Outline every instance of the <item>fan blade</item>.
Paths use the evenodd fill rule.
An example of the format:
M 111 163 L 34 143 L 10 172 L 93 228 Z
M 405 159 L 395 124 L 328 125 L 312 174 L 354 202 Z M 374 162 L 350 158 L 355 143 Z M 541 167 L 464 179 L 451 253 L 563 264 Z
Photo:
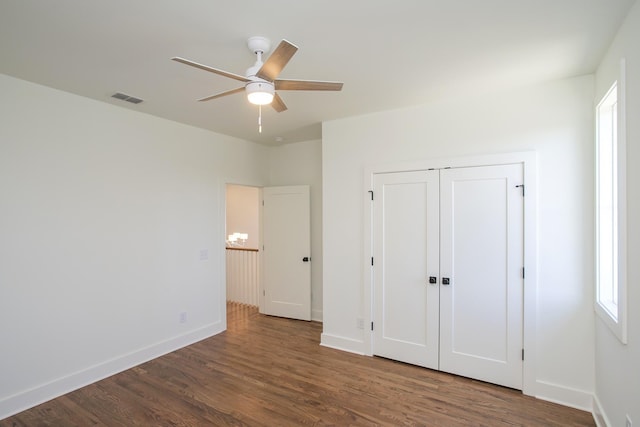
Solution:
M 172 60 L 191 66 L 207 71 L 220 75 L 234 79 L 245 83 L 251 81 L 243 76 L 221 70 L 210 67 L 202 64 L 179 57 L 173 57 Z
M 341 91 L 343 84 L 342 82 L 315 81 L 301 80 L 274 80 L 275 90 L 291 90 L 324 91 Z
M 203 98 L 202 98 L 197 101 L 206 101 L 222 97 L 240 92 L 245 90 L 245 87 L 241 87 L 234 89 L 230 90 L 220 93 Z
M 297 52 L 298 47 L 283 39 L 280 43 L 256 74 L 257 77 L 270 81 L 273 81 L 280 73 L 292 57 Z
M 275 111 L 277 112 L 281 112 L 287 110 L 287 106 L 284 103 L 280 96 L 276 93 L 275 92 L 273 100 L 271 104 Z

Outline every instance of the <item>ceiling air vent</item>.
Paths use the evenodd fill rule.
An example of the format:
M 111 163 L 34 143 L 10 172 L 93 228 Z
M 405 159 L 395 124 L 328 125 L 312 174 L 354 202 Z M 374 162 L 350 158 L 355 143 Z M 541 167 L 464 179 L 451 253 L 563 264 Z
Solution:
M 139 103 L 143 102 L 143 100 L 129 95 L 118 92 L 114 94 L 111 97 L 121 100 L 135 104 L 139 104 Z

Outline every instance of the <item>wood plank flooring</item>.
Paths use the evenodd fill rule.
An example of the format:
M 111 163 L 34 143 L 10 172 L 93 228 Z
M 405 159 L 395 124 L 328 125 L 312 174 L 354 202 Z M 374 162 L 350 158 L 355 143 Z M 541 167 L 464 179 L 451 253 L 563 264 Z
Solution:
M 258 315 L 256 308 L 230 304 L 228 308 L 228 331 L 149 362 L 0 421 L 0 426 L 228 426 L 493 426 L 595 426 L 591 414 L 524 396 L 518 391 L 379 358 L 360 356 L 319 346 L 321 324 Z

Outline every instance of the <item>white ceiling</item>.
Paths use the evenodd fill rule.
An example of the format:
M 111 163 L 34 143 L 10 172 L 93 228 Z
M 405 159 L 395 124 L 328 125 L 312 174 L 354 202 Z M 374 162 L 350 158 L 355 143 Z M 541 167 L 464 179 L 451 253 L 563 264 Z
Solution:
M 0 0 L 0 69 L 2 73 L 113 104 L 267 145 L 273 145 L 321 138 L 321 121 L 416 105 L 440 98 L 592 73 L 634 0 L 319 0 L 299 1 L 274 0 Z M 249 104 L 242 93 L 202 103 L 195 99 L 239 86 L 239 82 L 169 60 L 175 55 L 241 75 L 256 59 L 246 46 L 246 38 L 257 35 L 268 37 L 275 46 L 283 37 L 300 47 L 279 78 L 344 81 L 342 92 L 280 92 L 289 109 L 279 114 L 269 108 L 263 109 L 263 134 L 257 132 L 257 107 Z M 109 97 L 119 91 L 145 100 L 137 106 Z

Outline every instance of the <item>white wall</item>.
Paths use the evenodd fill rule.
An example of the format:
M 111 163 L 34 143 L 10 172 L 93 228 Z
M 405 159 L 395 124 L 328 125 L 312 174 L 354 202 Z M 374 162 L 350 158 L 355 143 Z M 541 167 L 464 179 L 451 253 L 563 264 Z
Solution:
M 248 238 L 243 247 L 254 249 L 258 249 L 259 237 L 259 209 L 260 191 L 258 187 L 253 187 L 228 184 L 226 187 L 226 237 L 235 232 L 248 234 Z
M 615 40 L 602 62 L 596 74 L 596 90 L 594 102 L 598 101 L 618 77 L 619 63 L 621 58 L 626 58 L 627 195 L 628 279 L 628 345 L 623 345 L 600 319 L 596 318 L 596 396 L 604 422 L 611 426 L 624 426 L 626 413 L 630 416 L 635 426 L 640 424 L 640 286 L 640 242 L 640 169 L 636 166 L 640 161 L 640 43 L 640 3 L 636 2 L 626 19 Z
M 284 145 L 272 148 L 269 152 L 269 165 L 270 175 L 269 182 L 271 186 L 290 185 L 310 185 L 311 219 L 311 279 L 312 295 L 311 300 L 312 320 L 322 321 L 323 279 L 322 232 L 322 145 L 321 141 L 317 140 Z
M 224 317 L 224 184 L 230 176 L 237 181 L 267 184 L 266 148 L 254 144 L 0 75 L 0 266 L 0 419 L 20 410 L 153 357 L 224 330 L 226 324 Z M 202 250 L 208 250 L 208 260 L 200 260 Z M 180 323 L 180 313 L 187 313 L 186 322 Z
M 363 270 L 368 260 L 363 255 L 363 235 L 364 195 L 369 188 L 364 185 L 364 169 L 378 165 L 440 158 L 536 150 L 538 158 L 538 249 L 536 351 L 528 353 L 529 363 L 536 366 L 534 387 L 528 393 L 578 407 L 590 408 L 594 384 L 594 342 L 592 298 L 593 224 L 593 158 L 592 154 L 593 124 L 593 77 L 585 76 L 489 95 L 450 100 L 418 107 L 328 122 L 323 124 L 323 169 L 324 321 L 323 344 L 363 353 L 370 351 L 364 345 L 364 331 L 357 328 L 356 320 L 371 308 L 364 298 Z

